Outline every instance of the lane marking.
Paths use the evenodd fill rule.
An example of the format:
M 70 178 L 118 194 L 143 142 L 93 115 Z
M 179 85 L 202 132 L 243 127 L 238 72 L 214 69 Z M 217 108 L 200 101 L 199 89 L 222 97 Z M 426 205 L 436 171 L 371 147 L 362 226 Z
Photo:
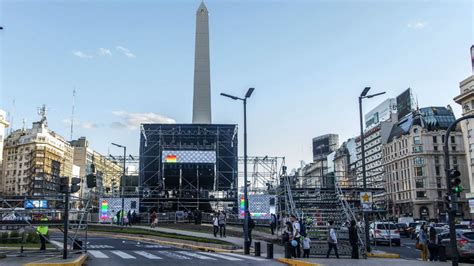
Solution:
M 195 253 L 187 251 L 177 251 L 177 252 L 188 256 L 193 257 L 200 259 L 207 260 L 216 260 L 216 259 L 209 257 L 205 256 Z
M 117 250 L 115 251 L 111 251 L 111 252 L 124 259 L 135 259 L 137 258 L 133 256 L 121 251 L 117 251 Z
M 224 254 L 237 257 L 245 259 L 248 259 L 258 261 L 266 261 L 266 259 L 264 259 L 248 255 L 243 255 L 231 253 L 222 253 Z
M 207 252 L 199 252 L 199 253 L 218 258 L 227 260 L 232 261 L 242 261 L 242 259 L 231 257 L 225 256 L 217 253 Z
M 134 253 L 135 253 L 142 256 L 147 258 L 150 259 L 162 259 L 162 258 L 150 253 L 143 251 L 134 251 Z
M 110 258 L 107 255 L 100 251 L 94 250 L 88 250 L 88 254 L 89 253 L 96 258 Z
M 159 253 L 171 258 L 177 259 L 190 260 L 190 258 L 179 254 L 174 253 L 167 251 L 156 251 Z

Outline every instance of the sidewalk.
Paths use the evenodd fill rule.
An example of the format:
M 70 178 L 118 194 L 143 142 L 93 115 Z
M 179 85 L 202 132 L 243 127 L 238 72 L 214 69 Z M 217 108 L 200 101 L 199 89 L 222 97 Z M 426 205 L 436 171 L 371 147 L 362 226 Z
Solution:
M 311 258 L 309 259 L 293 259 L 288 261 L 279 259 L 280 262 L 287 263 L 288 265 L 305 266 L 313 265 L 342 266 L 356 266 L 360 265 L 367 266 L 377 266 L 381 265 L 388 266 L 401 266 L 399 265 L 407 266 L 428 265 L 441 266 L 451 265 L 451 262 L 426 262 L 414 260 L 394 259 L 384 259 L 374 258 L 354 260 L 355 259 L 329 259 L 317 258 L 313 259 Z M 469 265 L 461 263 L 458 265 Z

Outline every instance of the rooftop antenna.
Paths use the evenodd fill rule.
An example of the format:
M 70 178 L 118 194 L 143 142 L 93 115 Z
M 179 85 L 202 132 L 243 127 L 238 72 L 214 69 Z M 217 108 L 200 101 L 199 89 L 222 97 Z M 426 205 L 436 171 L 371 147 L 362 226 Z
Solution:
M 25 131 L 26 126 L 25 128 L 26 123 L 26 119 L 24 117 L 22 120 L 22 131 Z
M 76 91 L 75 86 L 74 86 L 72 94 L 72 109 L 70 123 L 71 123 L 70 130 L 70 139 L 72 142 L 73 138 L 74 120 L 75 105 L 75 101 Z
M 10 135 L 14 130 L 14 122 L 15 106 L 15 99 L 13 99 L 12 104 L 12 111 L 10 113 Z

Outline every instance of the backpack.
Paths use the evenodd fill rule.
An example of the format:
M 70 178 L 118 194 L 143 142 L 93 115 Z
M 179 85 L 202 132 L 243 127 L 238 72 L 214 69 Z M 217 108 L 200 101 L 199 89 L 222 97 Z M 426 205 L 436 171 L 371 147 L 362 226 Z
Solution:
M 306 228 L 305 223 L 301 222 L 299 222 L 300 224 L 300 235 L 304 237 L 306 237 Z

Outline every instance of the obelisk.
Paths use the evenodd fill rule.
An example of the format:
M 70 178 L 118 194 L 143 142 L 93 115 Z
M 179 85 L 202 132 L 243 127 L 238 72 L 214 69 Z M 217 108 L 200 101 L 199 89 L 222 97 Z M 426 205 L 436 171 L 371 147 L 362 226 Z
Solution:
M 210 64 L 209 41 L 209 32 L 208 11 L 203 1 L 199 7 L 196 14 L 196 26 L 195 49 L 194 81 L 193 108 L 193 124 L 210 124 L 212 120 L 211 117 L 211 103 L 210 80 Z

